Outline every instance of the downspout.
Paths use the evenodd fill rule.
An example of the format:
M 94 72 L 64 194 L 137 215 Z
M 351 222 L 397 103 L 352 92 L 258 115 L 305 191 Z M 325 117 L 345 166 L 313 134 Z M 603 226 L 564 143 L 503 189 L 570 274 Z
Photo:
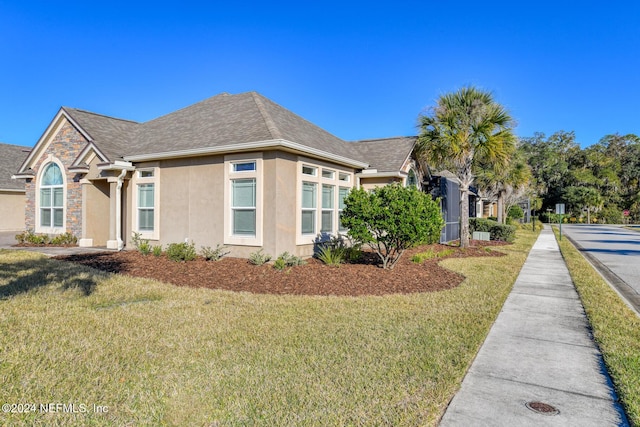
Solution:
M 122 214 L 121 210 L 122 198 L 122 191 L 123 179 L 127 172 L 127 169 L 122 169 L 121 172 L 117 178 L 116 193 L 116 227 L 117 249 L 119 251 L 123 250 L 124 244 L 122 237 Z

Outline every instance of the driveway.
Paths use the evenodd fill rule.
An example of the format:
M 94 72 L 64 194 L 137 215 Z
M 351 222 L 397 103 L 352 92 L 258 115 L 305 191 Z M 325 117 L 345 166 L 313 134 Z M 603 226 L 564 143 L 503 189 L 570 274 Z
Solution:
M 627 300 L 634 307 L 636 311 L 640 313 L 640 233 L 619 226 L 603 225 L 562 225 L 563 235 L 571 239 L 574 243 L 600 272 Z

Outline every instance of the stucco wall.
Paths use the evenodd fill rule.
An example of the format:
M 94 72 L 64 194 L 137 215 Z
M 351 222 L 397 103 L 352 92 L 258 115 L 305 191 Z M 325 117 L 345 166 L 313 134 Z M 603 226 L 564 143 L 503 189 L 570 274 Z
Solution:
M 20 192 L 7 192 L 0 190 L 0 231 L 17 231 L 25 229 L 25 203 L 26 197 L 24 193 Z
M 371 190 L 377 187 L 385 186 L 394 182 L 401 182 L 401 178 L 389 177 L 370 177 L 372 178 L 365 177 L 360 177 L 360 187 L 366 190 Z

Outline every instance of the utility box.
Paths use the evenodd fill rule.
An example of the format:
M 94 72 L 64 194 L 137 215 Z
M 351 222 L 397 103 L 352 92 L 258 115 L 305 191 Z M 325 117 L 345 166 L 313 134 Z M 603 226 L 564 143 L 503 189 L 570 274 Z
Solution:
M 490 234 L 491 233 L 487 232 L 474 231 L 472 237 L 473 240 L 480 240 L 489 241 L 490 239 Z

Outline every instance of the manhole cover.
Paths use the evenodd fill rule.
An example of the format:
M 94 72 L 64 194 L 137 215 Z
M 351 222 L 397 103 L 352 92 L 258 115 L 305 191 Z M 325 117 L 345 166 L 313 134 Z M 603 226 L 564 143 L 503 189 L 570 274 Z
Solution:
M 548 404 L 541 402 L 534 401 L 532 402 L 527 402 L 525 405 L 527 408 L 537 413 L 544 415 L 555 415 L 559 414 L 559 410 L 552 406 Z

